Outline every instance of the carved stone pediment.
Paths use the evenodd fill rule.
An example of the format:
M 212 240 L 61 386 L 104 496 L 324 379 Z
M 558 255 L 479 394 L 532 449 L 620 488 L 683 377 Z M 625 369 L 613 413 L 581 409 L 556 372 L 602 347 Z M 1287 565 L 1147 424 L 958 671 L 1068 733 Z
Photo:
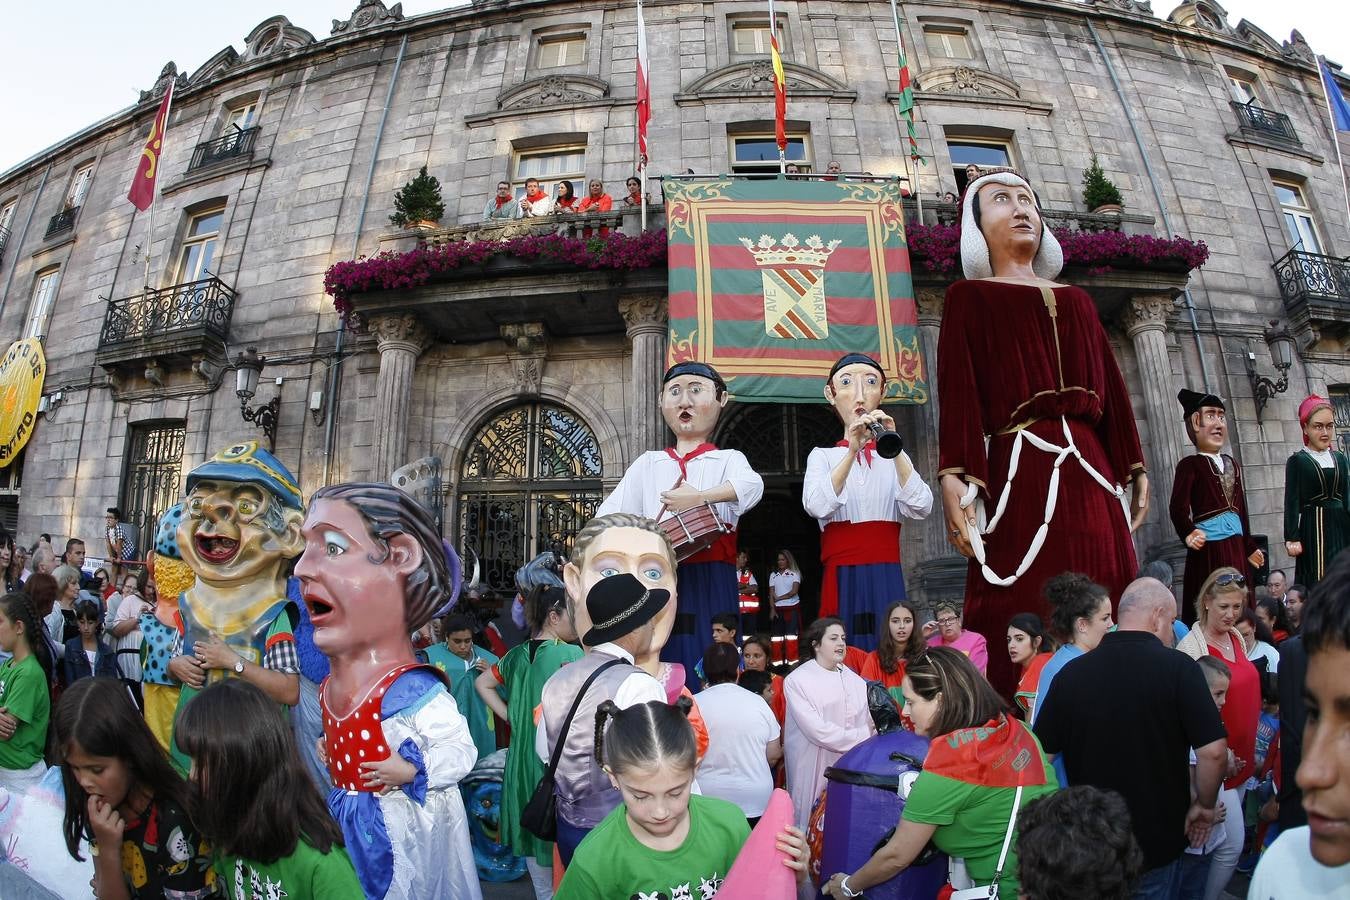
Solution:
M 176 63 L 169 61 L 162 69 L 160 75 L 151 89 L 147 91 L 140 91 L 139 102 L 144 102 L 148 100 L 161 98 L 168 89 L 168 87 L 172 82 L 178 90 L 188 87 L 188 79 L 186 74 L 179 74 Z
M 252 30 L 246 40 L 246 50 L 244 55 L 246 59 L 255 59 L 309 45 L 315 43 L 315 38 L 310 32 L 292 25 L 285 15 L 278 15 L 265 20 Z
M 236 66 L 240 58 L 233 46 L 227 46 L 215 54 L 194 72 L 189 80 L 191 84 L 197 85 L 213 80 Z
M 766 57 L 733 63 L 706 73 L 683 90 L 681 94 L 699 96 L 762 94 L 773 92 L 774 78 L 771 60 Z M 784 61 L 783 65 L 788 95 L 844 94 L 850 97 L 855 96 L 842 82 L 807 66 Z
M 1085 6 L 1103 8 L 1145 15 L 1152 15 L 1151 3 L 1146 0 L 1085 0 Z
M 527 81 L 508 89 L 500 94 L 497 99 L 498 110 L 513 110 L 566 105 L 601 100 L 609 95 L 609 83 L 589 76 L 555 74 Z
M 1298 30 L 1292 30 L 1290 40 L 1283 43 L 1282 50 L 1283 54 L 1298 60 L 1315 65 L 1317 64 L 1316 57 L 1309 44 Z
M 1260 50 L 1274 54 L 1278 54 L 1282 51 L 1280 44 L 1264 31 L 1247 20 L 1242 18 L 1234 32 L 1249 44 Z
M 404 19 L 401 3 L 397 3 L 392 7 L 388 7 L 380 0 L 361 0 L 347 21 L 333 20 L 332 35 L 343 34 Z
M 1167 18 L 1171 23 L 1214 33 L 1231 36 L 1235 34 L 1234 29 L 1229 25 L 1227 12 L 1215 0 L 1191 0 L 1174 9 Z
M 929 70 L 916 77 L 916 86 L 918 90 L 929 93 L 946 94 L 1016 100 L 1021 98 L 1020 91 L 1015 82 L 989 72 L 969 66 L 958 66 Z

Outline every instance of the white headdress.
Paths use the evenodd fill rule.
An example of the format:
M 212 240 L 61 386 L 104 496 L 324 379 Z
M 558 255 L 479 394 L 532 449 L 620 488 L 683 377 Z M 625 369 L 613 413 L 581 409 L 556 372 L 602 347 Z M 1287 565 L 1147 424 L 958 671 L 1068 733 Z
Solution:
M 974 218 L 973 201 L 979 188 L 984 184 L 993 183 L 1031 188 L 1026 180 L 1010 172 L 996 172 L 978 178 L 968 186 L 963 197 L 960 236 L 960 250 L 963 273 L 967 279 L 990 278 L 993 274 L 988 245 Z M 1039 246 L 1033 262 L 1033 269 L 1037 275 L 1048 280 L 1053 280 L 1063 268 L 1064 261 L 1062 247 L 1042 219 L 1042 232 Z

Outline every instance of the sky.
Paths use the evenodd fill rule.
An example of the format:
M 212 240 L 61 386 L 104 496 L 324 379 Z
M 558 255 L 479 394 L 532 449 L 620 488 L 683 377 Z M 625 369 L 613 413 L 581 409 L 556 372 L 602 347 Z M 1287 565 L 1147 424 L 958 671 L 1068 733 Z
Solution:
M 358 0 L 228 0 L 222 3 L 190 3 L 159 0 L 10 0 L 0 32 L 0 84 L 6 87 L 2 107 L 7 127 L 0 129 L 0 173 L 77 131 L 135 103 L 140 91 L 151 88 L 166 60 L 175 60 L 180 72 L 191 73 L 228 44 L 242 51 L 247 33 L 264 20 L 280 13 L 321 40 L 330 36 L 333 18 L 347 19 Z M 1219 0 L 1234 27 L 1245 16 L 1279 42 L 1288 39 L 1291 29 L 1298 28 L 1316 51 L 1350 69 L 1350 4 L 1340 0 Z M 413 16 L 460 4 L 454 0 L 403 0 L 404 15 Z M 1154 15 L 1165 16 L 1181 0 L 1153 0 Z

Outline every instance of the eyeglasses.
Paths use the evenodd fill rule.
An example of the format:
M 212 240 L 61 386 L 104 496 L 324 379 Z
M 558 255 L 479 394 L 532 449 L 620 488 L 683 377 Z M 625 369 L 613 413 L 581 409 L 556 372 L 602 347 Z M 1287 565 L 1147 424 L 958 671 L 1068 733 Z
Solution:
M 938 618 L 936 621 L 938 625 L 942 626 L 954 624 L 960 621 L 959 618 L 954 617 Z
M 1226 587 L 1232 585 L 1243 587 L 1246 583 L 1246 578 L 1242 574 L 1236 573 L 1226 573 L 1216 578 L 1214 584 L 1219 587 Z

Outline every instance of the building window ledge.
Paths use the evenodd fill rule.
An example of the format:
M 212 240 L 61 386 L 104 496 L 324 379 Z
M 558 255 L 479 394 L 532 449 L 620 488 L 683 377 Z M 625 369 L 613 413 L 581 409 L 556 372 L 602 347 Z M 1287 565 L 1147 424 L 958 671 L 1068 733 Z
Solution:
M 1226 139 L 1229 144 L 1257 150 L 1266 150 L 1289 156 L 1308 162 L 1315 166 L 1320 166 L 1324 164 L 1324 159 L 1320 156 L 1303 149 L 1301 145 L 1289 143 L 1272 137 L 1267 137 L 1246 132 L 1237 132 L 1227 135 Z
M 256 168 L 268 168 L 271 164 L 270 158 L 259 159 L 249 158 L 242 158 L 200 169 L 190 171 L 173 183 L 165 186 L 161 191 L 162 196 L 170 196 L 185 189 L 220 179 L 237 173 L 250 171 Z

